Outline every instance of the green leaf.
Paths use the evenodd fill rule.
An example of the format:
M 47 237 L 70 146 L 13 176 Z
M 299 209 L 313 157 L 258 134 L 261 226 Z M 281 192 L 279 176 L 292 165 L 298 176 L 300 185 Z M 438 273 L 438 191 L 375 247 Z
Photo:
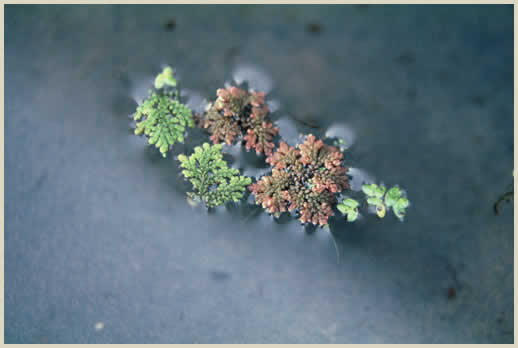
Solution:
M 163 155 L 164 153 L 164 158 L 165 156 L 166 151 L 167 153 L 168 146 L 165 144 L 160 147 L 160 151 Z
M 368 203 L 372 205 L 378 206 L 379 205 L 383 205 L 383 202 L 381 198 L 375 197 L 369 197 L 367 200 Z
M 161 74 L 157 76 L 154 83 L 154 87 L 157 89 L 159 89 L 163 88 L 165 81 L 164 83 L 164 78 L 162 74 Z
M 358 209 L 357 208 L 359 204 L 356 200 L 348 198 L 347 198 L 343 200 L 342 204 L 337 204 L 337 208 L 342 214 L 347 215 L 348 222 L 350 218 L 354 220 L 351 221 L 354 221 L 357 217 L 358 213 Z
M 409 206 L 409 202 L 407 198 L 402 197 L 396 202 L 395 207 L 397 207 L 403 209 L 408 207 Z
M 401 196 L 401 192 L 399 188 L 397 187 L 393 187 L 386 193 L 385 198 L 385 203 L 387 207 L 390 207 L 396 204 L 397 200 L 398 201 Z
M 177 83 L 177 82 L 173 75 L 173 71 L 171 67 L 167 67 L 165 68 L 164 68 L 163 72 L 158 75 L 155 79 L 154 85 L 156 89 L 160 89 L 164 87 L 165 85 L 173 87 L 176 87 Z
M 149 143 L 155 145 L 165 158 L 170 145 L 171 147 L 177 142 L 184 142 L 185 127 L 180 124 L 185 124 L 192 128 L 194 124 L 191 110 L 176 99 L 175 93 L 171 92 L 158 94 L 153 91 L 137 108 L 134 118 L 137 122 L 135 132 L 136 136 L 144 134 L 149 137 Z
M 356 220 L 359 214 L 358 213 L 358 209 L 353 209 L 355 210 L 350 210 L 347 215 L 347 220 L 348 222 L 352 222 Z
M 403 220 L 403 219 L 406 214 L 405 209 L 400 207 L 395 207 L 397 206 L 393 207 L 394 214 L 401 220 Z
M 362 191 L 368 196 L 375 196 L 377 191 L 377 185 L 375 184 L 366 184 L 362 185 Z
M 385 216 L 386 212 L 386 210 L 385 205 L 381 204 L 376 206 L 376 212 L 379 218 L 383 218 Z
M 342 203 L 348 207 L 353 209 L 357 207 L 358 207 L 359 203 L 355 200 L 353 199 L 348 198 L 344 199 Z
M 184 169 L 182 172 L 187 179 L 191 182 L 194 190 L 191 195 L 201 198 L 208 207 L 214 207 L 232 201 L 236 202 L 242 199 L 245 190 L 252 181 L 250 177 L 239 176 L 239 170 L 232 168 L 228 168 L 227 163 L 222 158 L 221 150 L 222 146 L 218 144 L 212 146 L 205 142 L 202 146 L 198 146 L 194 148 L 194 152 L 191 156 L 179 155 L 178 159 Z
M 341 213 L 345 215 L 350 209 L 349 207 L 343 204 L 337 204 L 337 208 Z
M 166 67 L 163 72 L 163 76 L 164 82 L 165 84 L 174 87 L 176 87 L 177 82 L 175 78 L 173 76 L 173 72 L 172 68 L 168 67 Z
M 386 189 L 385 186 L 381 185 L 377 187 L 375 191 L 375 196 L 378 198 L 382 198 L 385 193 Z

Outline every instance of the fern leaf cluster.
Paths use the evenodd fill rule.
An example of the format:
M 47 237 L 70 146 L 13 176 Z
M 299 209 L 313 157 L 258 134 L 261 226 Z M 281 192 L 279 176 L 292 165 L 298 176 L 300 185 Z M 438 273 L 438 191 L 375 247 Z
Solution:
M 137 108 L 133 117 L 136 122 L 135 135 L 146 135 L 150 144 L 155 145 L 164 158 L 175 143 L 183 142 L 187 127 L 194 127 L 196 123 L 207 131 L 213 144 L 205 143 L 201 146 L 197 146 L 189 157 L 182 154 L 178 156 L 184 177 L 192 184 L 192 191 L 187 194 L 191 199 L 204 202 L 207 207 L 212 208 L 232 201 L 237 202 L 242 199 L 247 188 L 255 197 L 255 203 L 261 206 L 269 213 L 279 217 L 282 212 L 296 211 L 302 223 L 326 227 L 335 207 L 352 223 L 358 218 L 360 203 L 350 197 L 337 204 L 337 194 L 350 188 L 347 173 L 348 169 L 344 166 L 342 153 L 345 149 L 345 141 L 337 138 L 331 147 L 309 133 L 304 142 L 294 147 L 281 141 L 277 148 L 273 141 L 279 130 L 270 119 L 270 112 L 262 92 L 249 91 L 231 86 L 217 90 L 217 99 L 203 114 L 193 116 L 191 109 L 180 101 L 176 79 L 172 68 L 166 67 L 154 80 L 155 89 Z M 266 155 L 266 162 L 271 165 L 271 174 L 262 176 L 253 185 L 251 178 L 240 175 L 239 169 L 229 168 L 223 157 L 221 142 L 231 145 L 236 139 L 246 146 L 247 150 L 255 149 L 256 153 Z M 382 219 L 390 208 L 400 220 L 404 218 L 409 202 L 401 188 L 394 187 L 387 191 L 383 185 L 368 184 L 361 187 L 366 196 L 368 204 L 376 207 L 376 214 Z
M 236 138 L 243 140 L 248 151 L 254 148 L 257 154 L 263 153 L 267 156 L 271 155 L 275 146 L 272 140 L 278 132 L 278 128 L 274 126 L 270 119 L 268 106 L 264 102 L 264 92 L 250 92 L 233 86 L 223 89 L 217 89 L 218 98 L 200 118 L 199 126 L 205 129 L 211 134 L 210 138 L 214 144 L 224 142 L 229 145 L 233 143 Z
M 315 136 L 309 134 L 304 142 L 295 148 L 281 142 L 276 152 L 265 160 L 273 167 L 271 175 L 263 176 L 257 183 L 250 185 L 249 190 L 256 196 L 255 200 L 256 204 L 261 205 L 269 213 L 279 217 L 282 212 L 297 210 L 300 215 L 299 220 L 303 223 L 324 226 L 328 223 L 328 218 L 333 215 L 332 207 L 336 200 L 335 194 L 349 188 L 348 179 L 346 175 L 347 169 L 342 163 L 343 155 L 334 147 L 325 145 L 322 140 L 317 140 Z
M 193 187 L 193 192 L 189 192 L 189 196 L 194 199 L 204 201 L 207 206 L 211 208 L 232 201 L 237 202 L 242 198 L 247 186 L 252 182 L 249 177 L 240 176 L 237 169 L 228 167 L 221 154 L 222 144 L 210 145 L 206 142 L 201 146 L 196 146 L 194 152 L 191 156 L 179 155 L 178 158 L 183 169 L 182 173 L 191 183 Z
M 137 109 L 134 115 L 134 119 L 137 123 L 135 131 L 136 135 L 144 134 L 149 137 L 149 143 L 155 145 L 160 151 L 165 158 L 168 150 L 177 142 L 183 143 L 186 127 L 194 127 L 194 122 L 191 109 L 178 101 L 176 92 L 166 92 L 162 91 L 162 93 L 150 92 L 150 94 Z

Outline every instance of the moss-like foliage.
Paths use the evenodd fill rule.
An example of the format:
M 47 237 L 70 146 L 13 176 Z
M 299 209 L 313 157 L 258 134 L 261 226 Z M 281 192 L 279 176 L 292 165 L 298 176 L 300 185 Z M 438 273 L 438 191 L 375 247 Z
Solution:
M 218 144 L 212 146 L 205 142 L 202 147 L 196 146 L 194 152 L 191 156 L 179 155 L 178 158 L 183 169 L 182 173 L 191 183 L 193 187 L 193 192 L 188 193 L 189 197 L 196 200 L 204 201 L 209 208 L 224 204 L 230 201 L 236 202 L 242 199 L 244 192 L 251 181 L 250 177 L 239 176 L 239 171 L 234 168 L 228 168 L 227 164 L 223 159 L 221 152 L 222 146 Z
M 233 143 L 236 137 L 243 140 L 248 150 L 253 149 L 259 154 L 263 153 L 268 156 L 271 155 L 275 146 L 271 139 L 278 133 L 278 128 L 274 127 L 272 122 L 269 121 L 269 110 L 267 106 L 264 102 L 264 93 L 260 92 L 250 92 L 234 87 L 227 87 L 229 88 L 217 90 L 217 100 L 211 105 L 207 111 L 200 116 L 199 126 L 205 129 L 211 134 L 210 138 L 214 144 L 224 142 L 229 145 Z
M 137 135 L 144 134 L 149 137 L 149 143 L 155 145 L 160 151 L 165 158 L 168 150 L 177 142 L 183 142 L 186 127 L 194 127 L 194 122 L 191 109 L 178 101 L 176 91 L 164 92 L 166 91 L 152 92 L 148 96 L 137 109 L 134 118 L 137 122 L 135 133 Z
M 255 204 L 260 204 L 268 212 L 278 217 L 282 212 L 297 210 L 300 215 L 299 219 L 303 224 L 308 223 L 315 225 L 325 226 L 329 217 L 333 215 L 332 207 L 336 200 L 335 194 L 350 187 L 346 174 L 347 170 L 342 163 L 343 154 L 336 148 L 325 144 L 310 134 L 306 138 L 305 142 L 294 148 L 281 141 L 276 153 L 266 159 L 273 167 L 271 176 L 264 176 L 256 183 L 248 187 L 255 196 Z

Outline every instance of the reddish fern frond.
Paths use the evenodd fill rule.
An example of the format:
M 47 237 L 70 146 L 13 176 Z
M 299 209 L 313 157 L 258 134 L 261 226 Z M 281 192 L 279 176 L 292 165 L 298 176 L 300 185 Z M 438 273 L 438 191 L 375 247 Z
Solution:
M 308 135 L 305 142 L 294 148 L 285 143 L 281 142 L 276 152 L 268 157 L 267 162 L 273 167 L 271 176 L 264 176 L 255 184 L 250 186 L 250 190 L 256 197 L 256 203 L 262 205 L 265 210 L 278 216 L 281 212 L 297 210 L 299 214 L 299 220 L 304 224 L 309 223 L 322 226 L 326 225 L 329 217 L 333 215 L 332 207 L 336 200 L 335 194 L 349 187 L 348 179 L 346 175 L 347 169 L 342 162 L 343 156 L 336 147 L 325 145 L 322 140 L 318 140 L 312 135 Z
M 275 145 L 272 140 L 278 132 L 278 130 L 269 119 L 269 110 L 264 101 L 265 96 L 263 92 L 249 92 L 232 86 L 227 88 L 217 90 L 218 97 L 214 103 L 204 114 L 200 115 L 199 126 L 207 130 L 211 135 L 211 140 L 215 143 L 224 142 L 230 145 L 237 139 L 242 139 L 248 151 L 253 149 L 259 154 L 263 153 L 269 157 L 273 152 Z

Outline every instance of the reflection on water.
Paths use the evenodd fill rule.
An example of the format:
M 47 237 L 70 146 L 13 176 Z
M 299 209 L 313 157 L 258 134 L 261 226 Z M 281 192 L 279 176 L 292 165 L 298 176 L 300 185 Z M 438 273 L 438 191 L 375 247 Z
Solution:
M 356 139 L 355 133 L 352 129 L 347 126 L 343 124 L 337 124 L 335 123 L 328 128 L 325 134 L 325 137 L 330 138 L 337 138 L 343 140 L 343 143 L 339 146 L 342 152 L 352 146 Z
M 266 103 L 271 113 L 275 113 L 277 111 L 281 108 L 281 105 L 279 101 L 275 100 L 266 100 Z
M 296 146 L 300 142 L 301 138 L 301 133 L 297 129 L 296 124 L 294 120 L 288 116 L 283 116 L 283 117 L 275 121 L 276 125 L 279 129 L 279 136 L 281 137 L 282 141 L 286 143 L 291 146 Z
M 199 92 L 193 90 L 181 89 L 180 96 L 184 99 L 184 103 L 192 109 L 193 113 L 203 113 L 206 109 L 210 103 L 207 99 L 202 96 Z
M 130 95 L 135 101 L 139 106 L 148 95 L 148 92 L 152 87 L 154 83 L 154 77 L 152 76 L 142 78 L 133 78 L 131 82 Z
M 350 177 L 349 183 L 350 185 L 350 189 L 353 191 L 361 191 L 362 185 L 364 184 L 375 183 L 376 181 L 375 177 L 370 174 L 364 170 L 357 168 L 352 168 L 350 167 L 347 172 Z
M 246 81 L 248 84 L 249 88 L 255 91 L 261 91 L 267 94 L 272 90 L 273 84 L 272 78 L 261 68 L 255 65 L 250 64 L 241 64 L 235 67 L 232 74 L 233 79 L 239 84 L 240 84 Z

